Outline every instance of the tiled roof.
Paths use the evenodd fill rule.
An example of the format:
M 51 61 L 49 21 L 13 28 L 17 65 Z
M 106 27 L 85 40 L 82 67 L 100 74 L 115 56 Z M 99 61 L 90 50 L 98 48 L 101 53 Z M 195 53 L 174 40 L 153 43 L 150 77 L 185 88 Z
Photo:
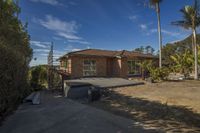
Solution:
M 119 51 L 106 50 L 94 49 L 87 49 L 78 51 L 74 52 L 71 52 L 63 56 L 63 57 L 68 56 L 80 55 L 91 56 L 97 56 L 112 57 L 118 57 L 116 56 L 123 57 L 142 57 L 151 58 L 155 58 L 155 56 L 151 54 L 145 54 L 138 52 L 129 51 L 125 50 Z
M 155 58 L 157 57 L 151 54 L 144 54 L 139 52 L 129 51 L 124 50 L 123 54 L 122 55 L 122 56 L 127 57 L 142 57 L 151 58 Z

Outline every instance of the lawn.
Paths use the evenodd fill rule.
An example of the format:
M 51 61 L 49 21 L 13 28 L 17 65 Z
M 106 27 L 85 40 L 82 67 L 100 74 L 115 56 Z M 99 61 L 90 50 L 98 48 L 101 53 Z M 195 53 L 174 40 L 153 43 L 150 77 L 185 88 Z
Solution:
M 154 84 L 147 83 L 144 85 L 129 87 L 115 88 L 105 91 L 104 95 L 100 101 L 92 103 L 90 105 L 110 112 L 115 114 L 135 120 L 141 127 L 141 125 L 145 128 L 149 128 L 158 129 L 165 132 L 200 132 L 200 81 L 187 80 L 189 81 L 170 82 L 152 83 Z

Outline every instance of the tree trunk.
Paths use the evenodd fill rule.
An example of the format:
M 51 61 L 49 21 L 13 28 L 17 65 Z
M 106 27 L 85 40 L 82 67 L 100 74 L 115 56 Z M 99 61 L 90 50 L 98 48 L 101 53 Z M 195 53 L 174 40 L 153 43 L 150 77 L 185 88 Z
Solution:
M 195 65 L 195 72 L 194 79 L 197 80 L 198 80 L 198 53 L 197 48 L 196 35 L 196 29 L 193 29 L 193 33 L 194 43 L 194 51 Z
M 162 68 L 162 39 L 161 30 L 160 17 L 160 10 L 159 3 L 156 3 L 156 8 L 158 23 L 158 30 L 159 44 L 159 67 Z
M 192 52 L 194 53 L 195 52 L 194 45 L 194 36 L 192 34 Z

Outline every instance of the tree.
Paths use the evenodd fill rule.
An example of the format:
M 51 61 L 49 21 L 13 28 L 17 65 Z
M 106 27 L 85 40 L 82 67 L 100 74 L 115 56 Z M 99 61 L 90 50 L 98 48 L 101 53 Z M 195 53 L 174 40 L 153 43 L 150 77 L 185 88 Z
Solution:
M 139 53 L 144 53 L 144 49 L 145 50 L 143 46 L 142 46 L 138 48 L 136 48 L 132 51 L 141 52 Z
M 175 69 L 175 71 L 179 72 L 183 74 L 184 74 L 185 78 L 189 76 L 189 74 L 192 70 L 192 66 L 194 61 L 193 62 L 193 57 L 190 50 L 184 50 L 186 51 L 182 54 L 176 54 L 169 57 L 174 61 L 175 64 L 173 65 Z
M 144 46 L 138 47 L 140 48 L 136 48 L 132 51 L 143 53 L 149 54 L 153 54 L 155 50 L 154 49 L 154 48 L 149 45 L 145 47 Z
M 21 101 L 26 94 L 30 91 L 28 81 L 28 76 L 29 64 L 32 58 L 32 49 L 30 48 L 30 44 L 29 42 L 30 38 L 27 31 L 27 24 L 23 25 L 19 19 L 18 20 L 18 15 L 20 12 L 20 8 L 18 7 L 17 0 L 0 0 L 0 115 L 1 113 L 0 118 L 5 114 L 6 114 L 16 108 L 16 107 Z
M 155 48 L 153 48 L 149 45 L 145 47 L 145 53 L 149 54 L 153 54 L 155 50 L 153 49 Z
M 146 77 L 149 69 L 149 68 L 153 67 L 153 63 L 152 60 L 145 60 L 137 64 L 141 67 L 142 71 L 141 69 L 142 73 L 142 79 L 145 79 L 145 75 Z
M 150 5 L 154 7 L 156 10 L 157 15 L 158 27 L 158 36 L 159 40 L 158 38 L 159 42 L 159 66 L 161 69 L 162 65 L 162 37 L 161 30 L 160 15 L 160 3 L 163 1 L 161 0 L 150 0 Z
M 31 84 L 34 89 L 38 89 L 40 86 L 40 90 L 44 85 L 44 87 L 47 86 L 47 66 L 41 65 L 37 66 L 35 66 L 30 69 L 30 75 L 31 73 L 30 78 L 30 80 Z
M 185 6 L 184 8 L 180 10 L 183 14 L 183 20 L 174 22 L 171 23 L 174 25 L 180 26 L 186 29 L 191 29 L 192 31 L 193 36 L 194 50 L 194 55 L 195 61 L 194 66 L 195 70 L 195 74 L 194 78 L 197 79 L 198 79 L 198 57 L 197 44 L 196 33 L 196 29 L 200 24 L 200 13 L 199 6 L 197 0 L 195 0 L 195 2 L 193 6 Z

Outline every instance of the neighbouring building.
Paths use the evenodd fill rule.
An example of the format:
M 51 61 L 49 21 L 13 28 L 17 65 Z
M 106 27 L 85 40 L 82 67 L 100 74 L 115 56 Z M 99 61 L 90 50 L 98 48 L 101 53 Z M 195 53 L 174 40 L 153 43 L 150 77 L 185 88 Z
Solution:
M 155 56 L 151 54 L 145 54 L 137 52 L 129 51 L 124 50 L 120 51 L 102 50 L 98 49 L 84 49 L 86 50 L 82 50 L 74 52 L 67 53 L 67 54 L 59 58 L 60 64 L 60 71 L 65 75 L 71 78 L 93 77 L 120 77 L 124 78 L 133 77 L 141 77 L 142 75 L 142 70 L 140 66 L 137 64 L 145 60 L 155 60 L 159 59 Z

